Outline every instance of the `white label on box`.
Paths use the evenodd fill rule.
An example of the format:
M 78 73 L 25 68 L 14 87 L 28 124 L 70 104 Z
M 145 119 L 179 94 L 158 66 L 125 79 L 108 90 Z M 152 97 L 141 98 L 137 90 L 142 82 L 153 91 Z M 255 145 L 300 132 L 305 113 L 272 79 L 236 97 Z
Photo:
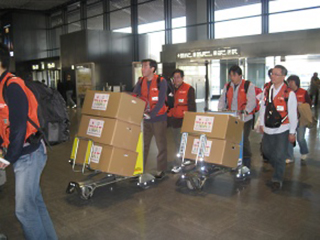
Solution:
M 93 119 L 90 119 L 89 124 L 87 131 L 87 135 L 91 136 L 98 137 L 100 138 L 103 130 L 104 122 L 105 121 Z
M 195 131 L 204 132 L 211 132 L 212 130 L 213 125 L 214 121 L 214 117 L 202 116 L 196 116 L 193 130 Z
M 102 151 L 102 147 L 100 146 L 93 146 L 90 159 L 90 162 L 98 164 L 99 163 Z
M 91 109 L 92 108 L 94 110 L 101 110 L 105 111 L 107 108 L 108 103 L 109 99 L 109 96 L 111 95 L 107 94 L 95 93 L 92 105 Z
M 199 139 L 194 139 L 194 141 L 192 147 L 191 153 L 195 155 L 197 155 L 200 141 Z M 205 156 L 208 157 L 210 156 L 211 149 L 212 143 L 212 141 L 208 140 L 207 141 L 205 151 Z

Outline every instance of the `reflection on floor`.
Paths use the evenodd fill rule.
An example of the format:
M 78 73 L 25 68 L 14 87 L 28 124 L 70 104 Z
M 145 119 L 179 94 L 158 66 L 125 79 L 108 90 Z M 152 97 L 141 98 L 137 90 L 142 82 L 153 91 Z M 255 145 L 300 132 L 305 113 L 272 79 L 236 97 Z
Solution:
M 296 151 L 296 163 L 287 166 L 283 192 L 277 193 L 272 193 L 266 183 L 271 177 L 271 170 L 263 166 L 259 152 L 260 136 L 253 132 L 251 138 L 254 151 L 252 176 L 251 181 L 240 183 L 235 182 L 232 174 L 226 173 L 208 181 L 202 193 L 197 193 L 175 187 L 177 176 L 169 174 L 167 178 L 146 190 L 140 189 L 131 181 L 115 184 L 111 187 L 98 188 L 91 199 L 86 201 L 81 199 L 78 194 L 67 195 L 65 191 L 70 180 L 82 180 L 81 174 L 73 173 L 68 162 L 72 143 L 70 142 L 55 147 L 49 154 L 49 160 L 42 178 L 42 184 L 43 194 L 57 231 L 59 239 L 143 239 L 147 240 L 184 239 L 222 240 L 227 239 L 245 240 L 274 239 L 282 240 L 295 239 L 320 239 L 320 163 L 319 159 L 320 149 L 318 127 L 308 131 L 307 137 L 311 153 L 306 166 L 300 164 L 298 148 Z M 12 168 L 7 169 L 8 181 L 0 195 L 0 231 L 8 235 L 9 239 L 23 239 L 22 230 L 14 214 L 14 180 Z M 72 133 L 75 133 L 79 123 L 79 113 L 71 109 Z M 148 168 L 153 169 L 155 165 L 156 150 L 154 142 L 149 158 Z M 167 130 L 169 159 L 172 159 L 173 153 L 171 132 Z

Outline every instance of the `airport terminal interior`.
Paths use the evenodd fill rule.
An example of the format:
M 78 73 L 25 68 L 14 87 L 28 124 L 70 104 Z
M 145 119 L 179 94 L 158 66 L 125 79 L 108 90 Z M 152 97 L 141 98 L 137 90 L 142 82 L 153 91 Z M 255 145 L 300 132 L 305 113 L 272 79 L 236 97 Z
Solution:
M 62 98 L 58 107 L 52 100 L 52 109 L 59 108 L 67 112 L 69 137 L 47 147 L 48 159 L 40 180 L 41 191 L 57 236 L 49 239 L 98 239 L 165 240 L 169 239 L 238 240 L 320 240 L 320 155 L 319 124 L 320 109 L 319 98 L 320 81 L 314 73 L 320 72 L 320 0 L 54 0 L 0 0 L 0 43 L 8 48 L 10 59 L 9 71 L 25 81 L 37 82 Z M 307 125 L 305 135 L 309 153 L 301 155 L 300 142 L 295 144 L 293 158 L 287 163 L 280 189 L 273 189 L 274 165 L 262 153 L 262 133 L 258 131 L 259 123 L 251 126 L 249 138 L 252 152 L 250 169 L 244 165 L 243 123 L 234 112 L 219 112 L 219 101 L 234 72 L 228 71 L 236 64 L 242 71 L 242 78 L 261 89 L 269 89 L 266 84 L 281 75 L 273 71 L 280 65 L 287 69 L 286 80 L 291 75 L 299 76 L 300 88 L 311 96 L 312 124 Z M 153 127 L 153 131 L 165 138 L 167 166 L 159 172 L 158 149 L 164 146 L 162 141 L 152 138 L 148 156 L 143 156 L 144 142 L 150 114 L 160 95 L 148 96 L 153 92 L 161 92 L 163 78 L 174 84 L 176 69 L 184 70 L 184 82 L 194 89 L 194 100 L 197 113 L 182 112 L 182 138 L 178 149 L 175 133 L 170 125 L 163 131 Z M 45 239 L 28 236 L 15 211 L 17 199 L 14 165 L 0 170 L 0 240 Z M 148 89 L 144 82 L 144 59 L 154 60 L 157 65 L 156 74 L 163 77 L 152 81 L 147 97 L 139 99 L 132 92 L 137 89 Z M 172 172 L 176 158 L 186 160 L 178 173 Z M 4 98 L 0 93 L 0 117 L 2 123 Z M 260 119 L 260 112 L 256 110 L 254 120 Z M 209 130 L 203 124 L 213 123 Z M 196 125 L 201 116 L 206 119 Z M 144 166 L 143 157 L 148 159 Z

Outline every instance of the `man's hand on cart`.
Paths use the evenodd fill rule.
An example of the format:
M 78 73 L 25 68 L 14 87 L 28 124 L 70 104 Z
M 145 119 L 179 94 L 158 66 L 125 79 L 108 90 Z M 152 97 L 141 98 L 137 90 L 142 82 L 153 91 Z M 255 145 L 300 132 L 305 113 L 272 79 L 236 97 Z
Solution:
M 150 119 L 151 118 L 149 114 L 148 113 L 144 113 L 143 117 L 145 118 L 143 119 Z

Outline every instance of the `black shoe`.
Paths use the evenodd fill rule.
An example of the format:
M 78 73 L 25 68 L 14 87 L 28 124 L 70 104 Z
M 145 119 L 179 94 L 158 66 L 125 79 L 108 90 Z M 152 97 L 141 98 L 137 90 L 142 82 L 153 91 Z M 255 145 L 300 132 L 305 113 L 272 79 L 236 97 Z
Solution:
M 271 187 L 272 189 L 272 191 L 276 191 L 281 190 L 282 186 L 283 185 L 279 182 L 273 182 Z
M 165 172 L 163 171 L 157 171 L 155 175 L 154 176 L 155 178 L 160 179 L 164 178 L 165 176 Z

